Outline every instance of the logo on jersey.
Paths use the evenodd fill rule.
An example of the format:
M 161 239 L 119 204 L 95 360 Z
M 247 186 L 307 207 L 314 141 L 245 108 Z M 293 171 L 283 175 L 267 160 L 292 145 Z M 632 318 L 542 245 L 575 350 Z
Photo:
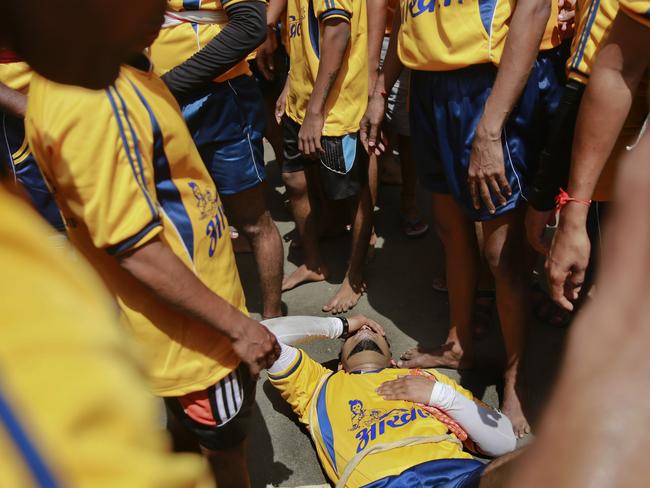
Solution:
M 208 251 L 209 257 L 213 257 L 216 251 L 218 242 L 227 230 L 228 224 L 223 209 L 222 205 L 216 193 L 213 195 L 209 188 L 204 191 L 194 182 L 188 183 L 195 197 L 197 207 L 200 212 L 200 220 L 210 219 L 207 224 L 205 230 L 205 235 L 210 238 L 210 243 Z
M 414 18 L 426 13 L 433 13 L 439 0 L 408 0 L 405 5 L 408 12 Z M 445 7 L 449 7 L 454 1 L 458 4 L 462 4 L 464 0 L 441 0 L 441 6 Z
M 349 430 L 353 431 L 363 427 L 367 427 L 380 419 L 385 412 L 377 409 L 368 411 L 364 408 L 363 403 L 359 400 L 349 400 L 349 406 L 351 413 L 351 420 L 352 428 Z
M 290 15 L 288 19 L 288 30 L 290 39 L 296 38 L 302 36 L 302 22 L 305 16 L 304 7 L 301 10 L 299 17 L 293 16 L 295 15 Z

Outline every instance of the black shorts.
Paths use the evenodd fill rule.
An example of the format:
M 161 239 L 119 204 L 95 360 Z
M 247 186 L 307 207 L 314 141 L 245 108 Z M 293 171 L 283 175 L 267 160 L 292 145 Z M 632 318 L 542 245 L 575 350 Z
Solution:
M 255 399 L 256 383 L 251 376 L 247 367 L 242 363 L 238 368 L 214 385 L 204 390 L 191 393 L 181 397 L 169 397 L 164 399 L 168 416 L 172 417 L 187 429 L 195 436 L 202 447 L 211 450 L 220 450 L 229 449 L 237 446 L 243 442 L 248 433 Z
M 359 194 L 360 190 L 368 183 L 368 156 L 360 141 L 359 134 L 353 134 L 339 137 L 323 136 L 320 143 L 325 151 L 320 159 L 311 159 L 302 154 L 298 148 L 298 136 L 301 126 L 286 115 L 283 119 L 284 159 L 282 170 L 285 174 L 304 170 L 311 165 L 317 164 L 319 177 L 326 196 L 332 200 L 339 200 L 346 199 Z

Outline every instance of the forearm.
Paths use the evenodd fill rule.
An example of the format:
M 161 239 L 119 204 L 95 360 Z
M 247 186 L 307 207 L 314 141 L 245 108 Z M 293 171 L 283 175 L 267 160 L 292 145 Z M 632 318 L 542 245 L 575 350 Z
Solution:
M 294 316 L 290 317 L 283 317 L 266 320 L 262 322 L 276 337 L 281 347 L 281 354 L 269 370 L 270 373 L 278 373 L 284 371 L 290 366 L 298 352 L 294 345 L 306 342 L 311 339 L 327 338 L 334 339 L 340 337 L 343 332 L 343 324 L 341 320 L 335 317 L 329 317 Z
M 246 1 L 226 8 L 228 23 L 204 48 L 187 60 L 162 76 L 163 79 L 176 98 L 180 98 L 205 85 L 226 72 L 244 59 L 260 45 L 266 38 L 267 29 L 266 24 L 266 8 L 262 2 L 254 1 Z
M 397 42 L 401 21 L 400 9 L 397 9 L 394 16 L 390 40 L 382 68 L 377 78 L 374 88 L 374 93 L 379 94 L 383 93 L 386 94 L 390 92 L 400 75 L 404 67 L 403 66 L 397 52 Z
M 0 110 L 2 111 L 18 117 L 23 118 L 25 114 L 27 102 L 27 97 L 19 91 L 15 90 L 0 82 Z
M 386 14 L 387 0 L 368 0 L 368 46 L 369 90 L 371 95 L 379 72 L 380 66 L 381 51 L 385 32 L 386 20 Z
M 464 429 L 483 454 L 493 457 L 501 456 L 514 450 L 516 446 L 516 441 L 510 420 L 504 415 L 496 410 L 488 409 L 467 398 L 450 386 L 436 381 L 431 394 L 429 405 L 439 408 L 453 418 Z
M 238 326 L 245 317 L 241 312 L 209 289 L 199 279 L 158 237 L 142 246 L 122 256 L 118 257 L 120 265 L 164 303 L 206 324 L 232 339 L 238 336 Z
M 512 110 L 520 97 L 529 77 L 531 69 L 539 51 L 539 46 L 545 30 L 550 13 L 550 0 L 519 0 L 514 12 L 497 74 L 492 91 L 486 102 L 486 106 L 477 130 L 492 138 L 500 138 L 502 129 Z
M 286 8 L 287 0 L 269 0 L 269 4 L 267 9 L 266 20 L 267 26 L 274 27 L 279 21 L 282 14 Z
M 325 107 L 330 91 L 338 76 L 343 62 L 344 56 L 350 41 L 350 24 L 340 19 L 334 19 L 323 23 L 322 45 L 328 47 L 322 51 L 317 75 L 307 109 L 307 114 L 324 114 Z

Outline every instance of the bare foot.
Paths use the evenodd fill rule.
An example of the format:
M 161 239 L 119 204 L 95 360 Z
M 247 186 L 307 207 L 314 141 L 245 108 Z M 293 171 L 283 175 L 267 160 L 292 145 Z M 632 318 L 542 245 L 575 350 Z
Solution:
M 329 275 L 329 271 L 324 266 L 320 266 L 315 269 L 310 269 L 304 264 L 299 267 L 290 275 L 284 278 L 282 285 L 282 292 L 290 290 L 302 284 L 310 282 L 317 282 L 326 280 Z
M 322 312 L 329 312 L 333 314 L 338 314 L 346 312 L 354 308 L 365 291 L 366 290 L 366 286 L 364 282 L 357 284 L 352 284 L 347 275 L 346 277 L 335 295 L 327 304 L 322 307 Z
M 402 354 L 397 364 L 401 368 L 424 368 L 443 367 L 453 369 L 471 369 L 473 365 L 471 359 L 465 357 L 462 350 L 454 343 L 447 343 L 433 349 L 427 349 L 419 347 L 413 348 Z
M 510 420 L 512 424 L 514 433 L 517 438 L 522 438 L 526 435 L 531 433 L 531 428 L 524 414 L 519 396 L 515 388 L 507 385 L 504 388 L 504 397 L 501 410 Z

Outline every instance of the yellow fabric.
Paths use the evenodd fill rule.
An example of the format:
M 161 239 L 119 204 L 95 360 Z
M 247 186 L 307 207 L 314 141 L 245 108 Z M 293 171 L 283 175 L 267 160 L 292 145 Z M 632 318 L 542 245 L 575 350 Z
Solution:
M 225 25 L 211 24 L 200 24 L 185 23 L 162 29 L 158 37 L 150 48 L 150 54 L 157 74 L 161 75 L 184 62 L 203 48 L 215 37 L 220 33 Z M 245 0 L 231 0 L 227 1 L 221 0 L 195 1 L 167 0 L 167 8 L 174 11 L 191 10 L 198 10 L 192 7 L 193 4 L 200 4 L 199 10 L 222 10 L 226 6 L 237 4 Z M 215 80 L 215 82 L 223 82 L 241 75 L 252 75 L 246 58 Z
M 638 22 L 641 23 L 647 27 L 650 27 L 650 0 L 620 0 L 621 10 L 626 14 Z
M 52 187 L 71 239 L 97 270 L 117 298 L 132 330 L 144 353 L 154 393 L 163 396 L 177 396 L 204 389 L 225 376 L 238 365 L 238 360 L 227 339 L 203 325 L 154 298 L 146 289 L 121 267 L 113 255 L 136 248 L 157 235 L 211 290 L 246 314 L 245 302 L 235 262 L 227 223 L 217 191 L 194 145 L 174 99 L 161 80 L 153 74 L 124 65 L 114 86 L 102 92 L 55 84 L 35 75 L 31 88 L 26 124 L 29 141 L 44 174 Z M 157 138 L 147 106 L 151 111 L 162 136 Z
M 618 11 L 619 0 L 578 0 L 576 7 L 576 28 L 571 48 L 571 55 L 567 63 L 570 78 L 585 84 L 590 76 L 596 56 L 600 47 L 606 38 Z
M 173 455 L 169 453 L 170 443 L 158 425 L 159 410 L 147 392 L 141 370 L 133 358 L 131 348 L 119 323 L 115 307 L 99 280 L 83 260 L 71 258 L 71 253 L 48 246 L 49 228 L 24 201 L 0 187 L 0 280 L 6 284 L 1 295 L 2 323 L 0 329 L 0 392 L 41 457 L 62 487 L 139 487 L 160 488 L 210 486 L 198 482 L 206 473 L 201 458 L 189 455 Z M 4 426 L 0 422 L 0 486 L 25 488 L 37 486 L 20 451 Z
M 385 401 L 375 391 L 384 382 L 408 374 L 408 370 L 392 368 L 364 374 L 333 373 L 310 358 L 303 350 L 294 361 L 284 372 L 268 376 L 270 380 L 299 417 L 300 421 L 309 427 L 321 463 L 330 479 L 336 483 L 348 463 L 359 451 L 380 443 L 388 443 L 410 437 L 443 435 L 447 433 L 447 427 L 436 419 L 410 402 L 402 401 Z M 347 486 L 359 487 L 388 476 L 396 475 L 415 465 L 432 460 L 461 458 L 468 459 L 473 458 L 453 442 L 442 442 L 435 444 L 416 445 L 374 454 L 364 459 L 352 475 Z M 440 381 L 451 386 L 469 399 L 473 399 L 472 394 L 449 378 L 434 370 L 429 370 Z
M 29 65 L 23 62 L 15 62 L 11 63 L 0 63 L 0 81 L 9 87 L 22 93 L 27 94 L 29 89 L 29 85 L 32 75 L 32 71 Z
M 349 21 L 351 30 L 350 47 L 346 53 L 337 79 L 331 88 L 325 108 L 326 117 L 323 134 L 327 136 L 339 136 L 357 132 L 367 105 L 368 91 L 368 57 L 367 12 L 365 0 L 288 0 L 287 5 L 289 40 L 289 53 L 291 60 L 291 67 L 289 75 L 290 85 L 286 103 L 286 114 L 298 124 L 302 124 L 318 72 L 319 62 L 318 52 L 324 51 L 328 47 L 321 45 L 322 22 L 328 19 L 337 18 Z
M 401 2 L 402 22 L 398 39 L 398 54 L 403 64 L 410 69 L 429 71 L 446 71 L 489 62 L 499 65 L 507 37 L 510 20 L 515 6 L 514 0 L 494 0 L 479 3 L 478 0 L 439 2 L 432 0 L 423 0 L 415 2 Z M 541 43 L 541 49 L 545 50 L 558 46 L 561 42 L 558 26 L 558 9 L 557 0 L 552 0 L 551 13 L 546 32 Z

